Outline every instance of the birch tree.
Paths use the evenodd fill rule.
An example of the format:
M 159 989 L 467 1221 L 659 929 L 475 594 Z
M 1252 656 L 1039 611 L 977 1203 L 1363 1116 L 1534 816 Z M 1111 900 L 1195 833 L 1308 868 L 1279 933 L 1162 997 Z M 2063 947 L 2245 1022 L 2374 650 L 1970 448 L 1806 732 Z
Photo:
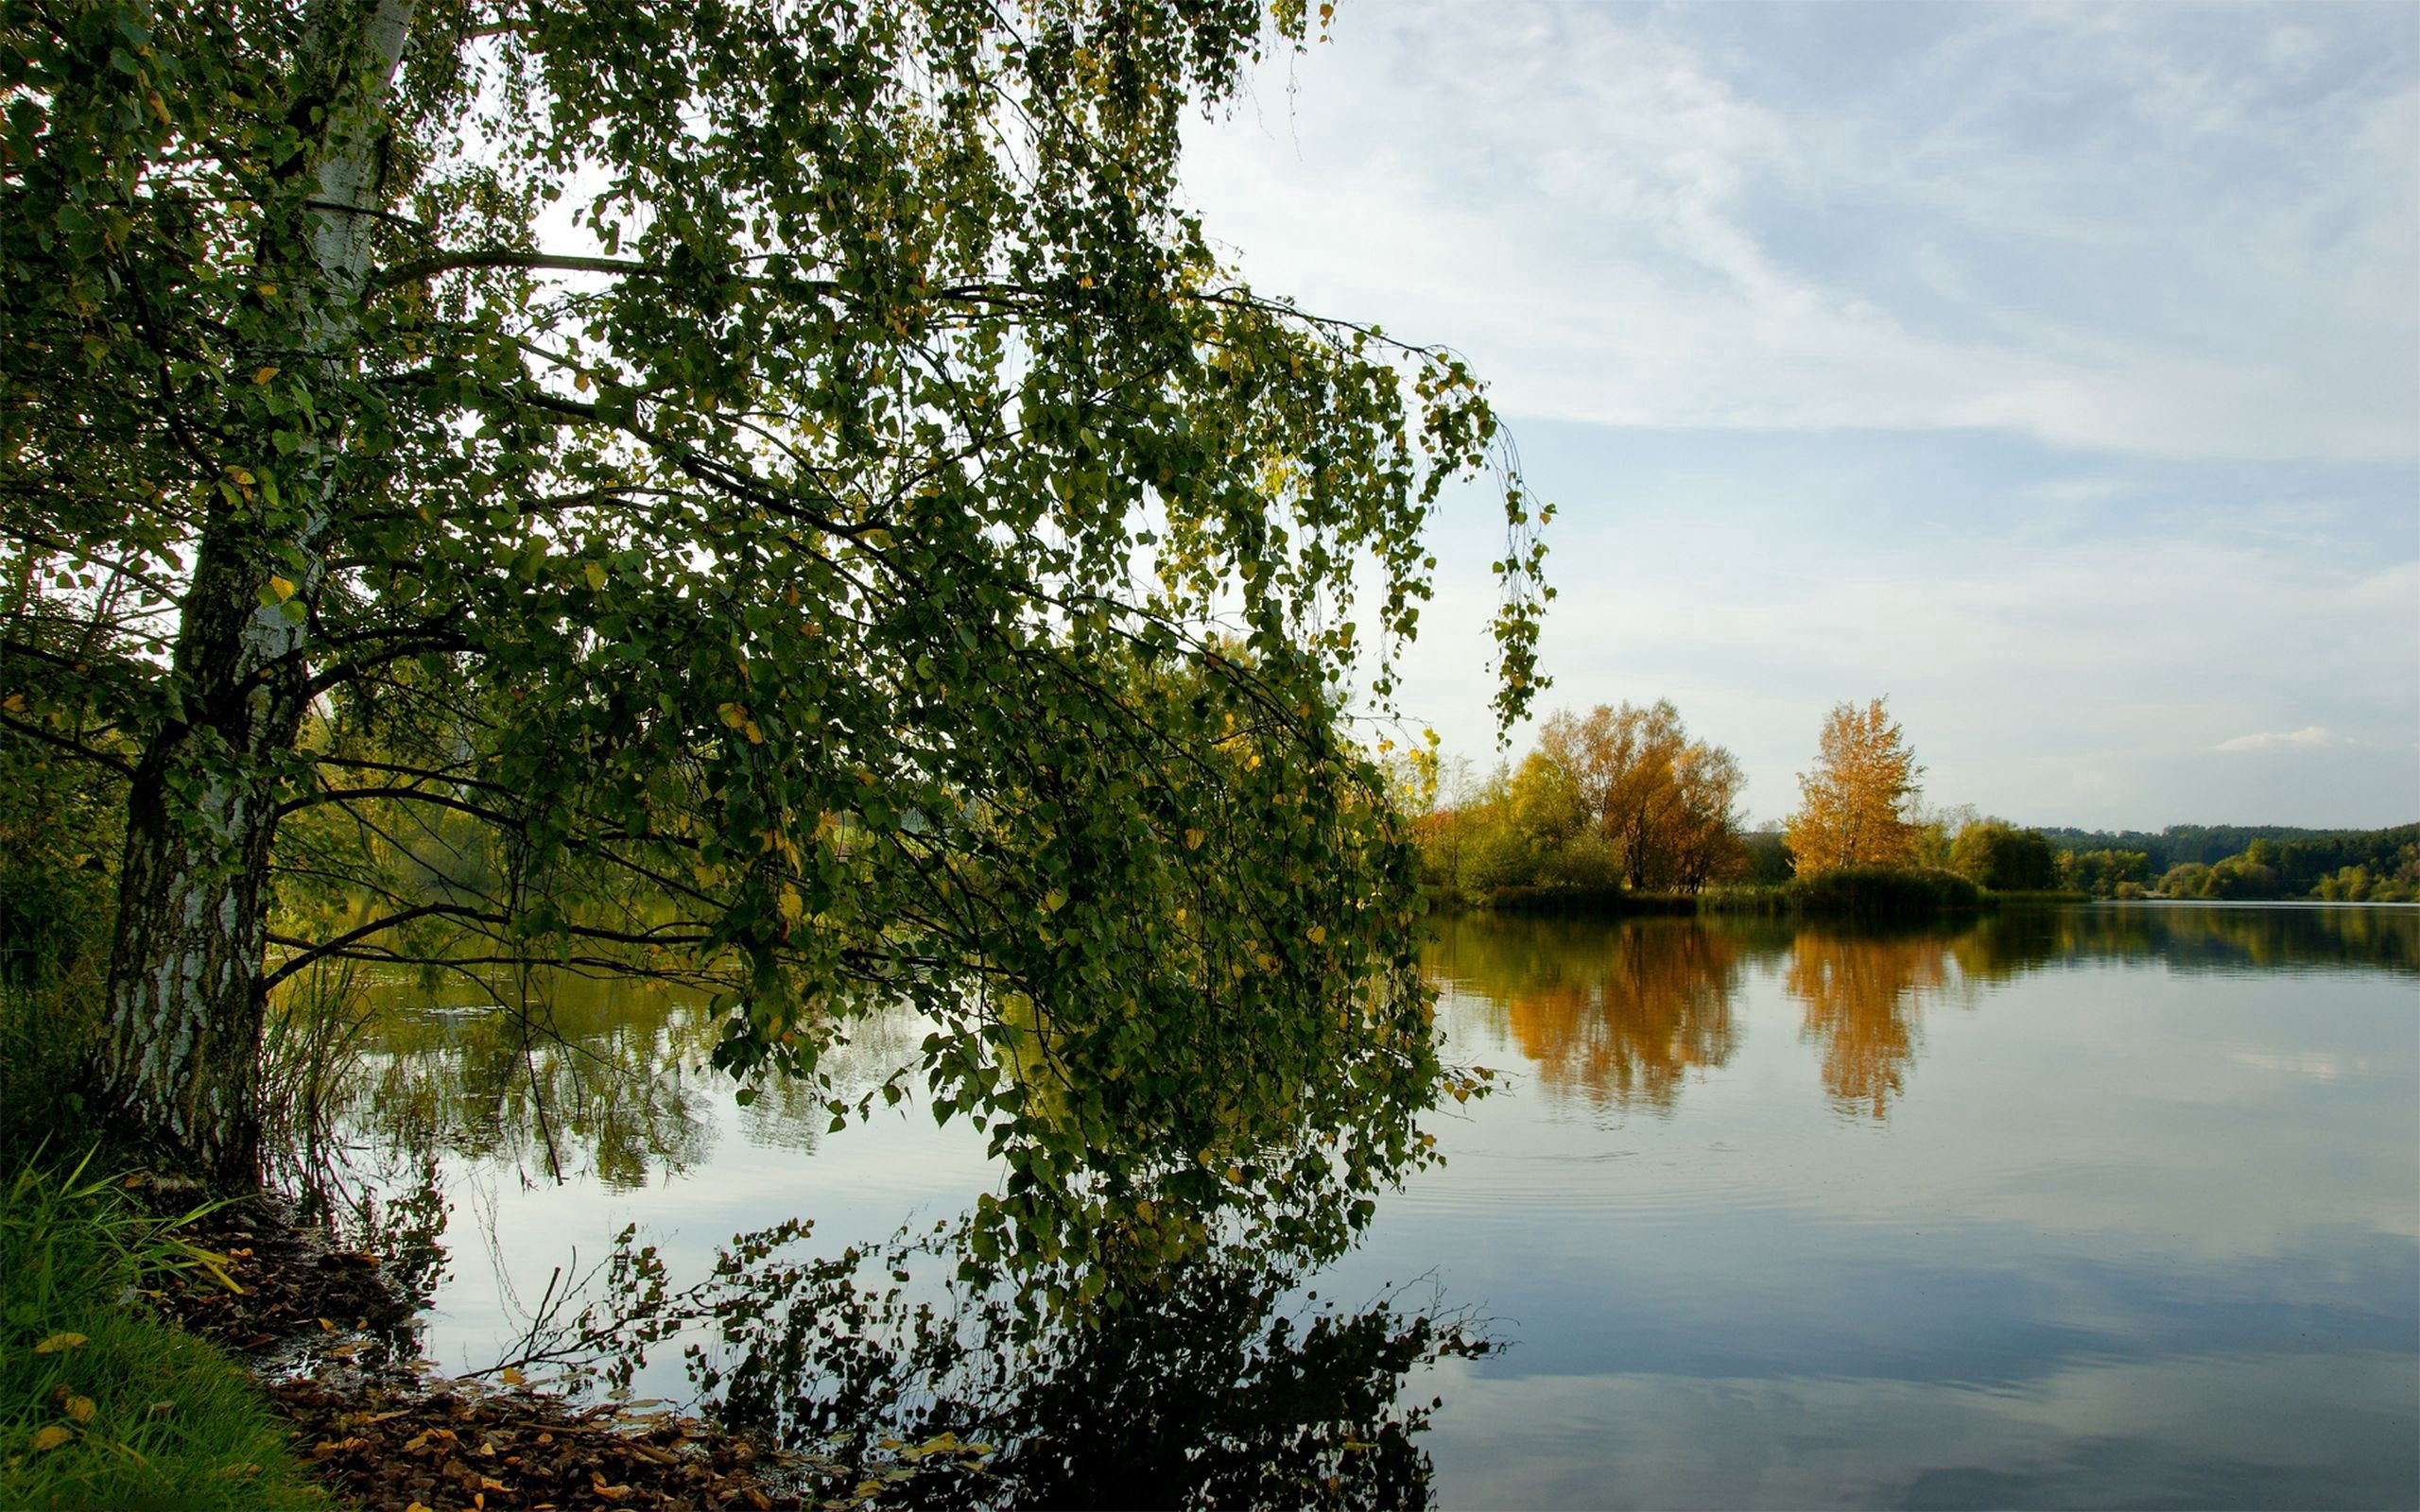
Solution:
M 1505 468 L 1482 388 L 1459 358 L 1258 295 L 1231 275 L 1173 194 L 1182 120 L 1229 99 L 1252 59 L 1306 40 L 1303 5 L 1125 0 L 522 3 L 518 0 L 6 0 L 0 145 L 0 537 L 31 593 L 0 639 L 0 729 L 122 782 L 128 823 L 97 1090 L 120 1130 L 164 1158 L 231 1180 L 251 1169 L 262 1003 L 283 974 L 331 956 L 679 974 L 719 992 L 719 1062 L 740 1078 L 804 1077 L 857 1005 L 911 997 L 939 1022 L 920 1067 L 935 1112 L 992 1126 L 1053 1245 L 1085 1233 L 1071 1194 L 1212 1182 L 1202 1152 L 1260 1143 L 1357 1173 L 1404 1156 L 1409 1125 L 1362 1112 L 1430 1094 L 1437 1068 L 1415 962 L 1411 857 L 1332 691 L 1358 679 L 1384 698 L 1435 568 L 1421 531 L 1449 478 L 1495 477 L 1509 538 L 1494 650 L 1506 718 L 1530 696 L 1544 509 Z M 1294 1091 L 1195 1095 L 1241 1064 Z M 1311 1144 L 1280 1136 L 1322 1118 L 1343 1132 Z

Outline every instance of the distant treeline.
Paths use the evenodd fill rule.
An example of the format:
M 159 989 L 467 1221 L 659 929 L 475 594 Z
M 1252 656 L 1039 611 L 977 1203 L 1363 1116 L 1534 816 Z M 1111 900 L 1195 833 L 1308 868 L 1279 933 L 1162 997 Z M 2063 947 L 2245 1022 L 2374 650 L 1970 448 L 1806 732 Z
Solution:
M 2256 899 L 2309 898 L 2338 901 L 2420 902 L 2420 823 L 2377 830 L 2318 830 L 2278 826 L 2172 826 L 2161 832 L 2090 832 L 2062 828 L 2039 832 L 2066 858 L 2139 854 L 2146 871 L 2158 879 L 2154 891 L 2170 898 Z
M 2040 830 L 2056 850 L 2070 852 L 2110 850 L 2140 851 L 2158 874 L 2187 863 L 2209 865 L 2245 853 L 2256 841 L 2268 840 L 2284 849 L 2298 868 L 2307 859 L 2311 866 L 2296 874 L 2314 874 L 2354 865 L 2377 867 L 2420 840 L 2420 823 L 2376 830 L 2325 830 L 2269 825 L 2173 825 L 2156 833 L 2131 830 L 2113 832 L 2050 826 Z

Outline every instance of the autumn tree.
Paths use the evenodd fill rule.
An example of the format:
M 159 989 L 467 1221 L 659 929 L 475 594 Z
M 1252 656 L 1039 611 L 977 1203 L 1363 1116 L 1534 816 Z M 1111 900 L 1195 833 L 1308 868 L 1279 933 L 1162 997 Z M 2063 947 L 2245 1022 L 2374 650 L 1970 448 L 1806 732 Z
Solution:
M 1901 727 L 1888 716 L 1884 699 L 1875 698 L 1862 711 L 1849 703 L 1836 705 L 1824 723 L 1815 770 L 1799 775 L 1802 803 L 1787 826 L 1788 841 L 1801 877 L 1844 868 L 1903 866 L 1912 858 L 1918 834 L 1912 816 L 1922 770 L 1905 743 Z
M 127 819 L 95 1090 L 120 1131 L 162 1158 L 235 1181 L 251 1171 L 263 998 L 282 974 L 334 958 L 681 974 L 718 990 L 720 1065 L 806 1079 L 857 1005 L 908 998 L 937 1022 L 921 1068 L 938 1113 L 983 1122 L 1019 1168 L 1022 1215 L 1080 1242 L 1077 1196 L 1197 1180 L 1200 1150 L 1253 1137 L 1256 1119 L 1330 1120 L 1340 1141 L 1318 1159 L 1359 1172 L 1404 1152 L 1405 1125 L 1357 1116 L 1374 1099 L 1417 1099 L 1435 1065 L 1415 962 L 1411 861 L 1381 777 L 1341 735 L 1331 690 L 1362 676 L 1379 691 L 1429 589 L 1422 529 L 1446 479 L 1491 467 L 1496 421 L 1461 362 L 1262 297 L 1235 279 L 1173 196 L 1184 112 L 1228 99 L 1249 60 L 1306 37 L 1300 1 L 874 0 L 841 7 L 485 0 L 9 0 L 0 17 L 0 544 L 25 594 L 0 627 L 0 730 L 115 783 Z M 1530 696 L 1541 511 L 1506 472 L 1499 711 L 1516 716 Z M 1031 1118 L 1008 1047 L 1029 1037 L 1080 1098 Z M 1320 1094 L 1268 1102 L 1189 1091 L 1242 1064 Z M 316 928 L 314 896 L 357 910 Z
M 1735 803 L 1745 779 L 1730 751 L 1689 737 L 1675 708 L 1668 699 L 1647 708 L 1598 706 L 1583 717 L 1558 711 L 1541 729 L 1539 753 L 1565 777 L 1595 832 L 1614 848 L 1623 879 L 1634 888 L 1695 891 L 1737 867 L 1743 859 Z

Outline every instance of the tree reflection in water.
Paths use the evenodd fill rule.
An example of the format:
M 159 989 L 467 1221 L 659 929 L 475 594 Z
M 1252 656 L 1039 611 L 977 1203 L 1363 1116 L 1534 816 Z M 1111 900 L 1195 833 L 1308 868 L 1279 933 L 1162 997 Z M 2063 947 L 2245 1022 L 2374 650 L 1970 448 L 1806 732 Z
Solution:
M 1467 1317 L 1399 1295 L 1346 1310 L 1305 1299 L 1319 1268 L 1356 1243 L 1380 1192 L 1428 1157 L 1415 1120 L 1452 1081 L 1415 1035 L 1365 1044 L 1330 1087 L 1312 1087 L 1222 1058 L 1141 1102 L 1077 1061 L 1042 1057 L 1049 1024 L 1015 1005 L 1002 1018 L 997 1068 L 1028 1091 L 1030 1131 L 1081 1115 L 1117 1147 L 1064 1164 L 1004 1160 L 1000 1185 L 942 1228 L 818 1257 L 803 1221 L 741 1239 L 704 1280 L 675 1278 L 633 1233 L 583 1295 L 534 1331 L 526 1355 L 627 1381 L 648 1348 L 681 1349 L 708 1411 L 836 1460 L 842 1497 L 873 1478 L 884 1501 L 918 1504 L 1420 1505 L 1428 1496 L 1422 1409 L 1401 1404 L 1408 1379 L 1425 1364 L 1490 1348 Z M 1745 990 L 1778 991 L 1795 1005 L 1825 1096 L 1852 1117 L 1885 1118 L 1910 1079 L 1927 1009 L 2045 965 L 2155 954 L 2172 970 L 2365 969 L 2410 974 L 2420 956 L 2420 912 L 2070 908 L 2000 913 L 1950 929 L 1894 933 L 1766 919 L 1444 920 L 1426 965 L 1531 1059 L 1550 1094 L 1668 1113 L 1690 1080 L 1731 1062 L 1741 1042 Z M 338 1143 L 394 1152 L 389 1199 L 365 1211 L 420 1288 L 443 1265 L 440 1161 L 465 1160 L 543 1177 L 554 1168 L 625 1189 L 709 1158 L 730 1084 L 704 1069 L 714 1021 L 675 994 L 603 990 L 567 979 L 549 985 L 542 1012 L 445 1005 L 395 983 L 372 1015 L 365 1071 L 345 1084 Z M 772 1081 L 740 1121 L 752 1144 L 812 1148 L 833 1106 Z M 917 1057 L 921 1024 L 906 1013 L 861 1025 L 855 1079 L 872 1093 Z
M 1719 1068 L 1729 1060 L 1738 1040 L 1732 1009 L 1750 940 L 1691 920 L 1655 919 L 1620 924 L 1564 920 L 1446 919 L 1429 957 L 1430 970 L 1489 1002 L 1550 1093 L 1627 1108 L 1635 1105 L 1668 1113 L 1690 1071 Z
M 1271 1213 L 1347 1200 L 1357 1183 L 1307 1183 L 1282 1192 L 1243 1183 L 1197 1207 L 1171 1199 L 1100 1203 L 1097 1217 L 1116 1232 L 1091 1262 L 1049 1262 L 1011 1273 L 982 1260 L 977 1214 L 834 1255 L 815 1253 L 811 1224 L 796 1220 L 735 1239 L 705 1280 L 677 1290 L 657 1254 L 628 1229 L 570 1317 L 544 1317 L 518 1349 L 489 1370 L 554 1368 L 626 1389 L 653 1349 L 678 1345 L 700 1402 L 720 1421 L 806 1455 L 829 1496 L 877 1488 L 881 1504 L 920 1506 L 1189 1507 L 1239 1506 L 1418 1507 L 1429 1504 L 1430 1460 L 1415 1440 L 1434 1406 L 1405 1402 L 1408 1377 L 1442 1358 L 1483 1355 L 1495 1347 L 1468 1314 L 1404 1289 L 1352 1310 L 1322 1303 L 1305 1284 L 1336 1248 L 1233 1243 L 1238 1226 L 1267 1235 Z M 1275 1228 L 1297 1234 L 1336 1231 L 1297 1221 Z M 1262 1169 L 1300 1173 L 1300 1160 L 1270 1160 Z
M 878 1481 L 887 1504 L 1424 1506 L 1430 1464 L 1415 1441 L 1429 1409 L 1402 1403 L 1407 1377 L 1426 1364 L 1491 1348 L 1468 1317 L 1402 1293 L 1342 1310 L 1304 1292 L 1310 1277 L 1357 1243 L 1380 1192 L 1434 1157 L 1415 1121 L 1454 1080 L 1419 1039 L 1369 1045 L 1323 1088 L 1228 1065 L 1211 1085 L 1167 1088 L 1113 1125 L 1069 1063 L 1038 1055 L 1035 1015 L 1011 1005 L 997 1065 L 1024 1090 L 1035 1138 L 1080 1111 L 1118 1147 L 1067 1167 L 1005 1154 L 1001 1184 L 942 1228 L 821 1256 L 803 1219 L 738 1238 L 704 1280 L 678 1277 L 634 1228 L 573 1297 L 550 1287 L 508 1365 L 628 1387 L 652 1350 L 682 1349 L 702 1410 L 830 1461 L 835 1497 Z M 734 1089 L 703 1066 L 714 1021 L 677 995 L 555 979 L 539 1013 L 481 1003 L 450 1009 L 389 983 L 367 1041 L 366 1070 L 348 1083 L 338 1143 L 390 1151 L 387 1204 L 363 1203 L 356 1225 L 391 1253 L 429 1254 L 444 1215 L 436 1156 L 546 1177 L 560 1171 L 625 1190 L 713 1155 L 711 1103 Z M 752 1143 L 813 1145 L 833 1107 L 771 1081 L 744 1115 Z M 921 1022 L 904 1010 L 859 1025 L 860 1083 L 874 1091 L 917 1057 Z M 1208 1113 L 1186 1121 L 1163 1117 L 1165 1097 L 1184 1094 Z
M 1402 1404 L 1408 1375 L 1441 1357 L 1484 1354 L 1491 1347 L 1468 1317 L 1397 1293 L 1353 1311 L 1299 1299 L 1300 1262 L 1231 1247 L 1102 1277 L 1097 1294 L 1035 1326 L 1016 1297 L 996 1286 L 925 1283 L 926 1271 L 954 1262 L 964 1229 L 955 1227 L 868 1254 L 786 1266 L 743 1251 L 712 1304 L 718 1347 L 691 1349 L 689 1373 L 728 1423 L 837 1460 L 842 1481 L 885 1483 L 884 1503 L 926 1506 L 1173 1507 L 1417 1507 L 1428 1504 L 1429 1458 L 1415 1441 L 1433 1405 Z
M 1792 944 L 1785 971 L 1785 986 L 1803 1006 L 1802 1036 L 1820 1046 L 1822 1084 L 1838 1110 L 1883 1119 L 1903 1087 L 1905 1072 L 1916 1054 L 1921 1036 L 1920 1012 L 1927 1001 L 1967 988 L 1949 941 L 1936 936 L 1835 935 L 1810 930 L 1800 934 Z
M 1484 917 L 1443 919 L 1426 961 L 1435 977 L 1485 1006 L 1495 1030 L 1520 1047 L 1547 1093 L 1612 1107 L 1670 1113 L 1690 1073 L 1722 1068 L 1741 1041 L 1736 1007 L 1752 964 L 1774 971 L 1801 1012 L 1801 1038 L 1816 1046 L 1823 1091 L 1842 1113 L 1883 1120 L 1902 1091 L 1922 1045 L 1924 1010 L 1940 1003 L 1977 1004 L 1982 988 L 2052 964 L 2156 958 L 2171 971 L 2379 970 L 2408 974 L 2420 971 L 2420 911 L 2411 908 L 2236 909 L 2210 905 L 2007 908 L 2003 911 L 1932 926 L 1795 923 L 1762 918 L 1566 919 Z

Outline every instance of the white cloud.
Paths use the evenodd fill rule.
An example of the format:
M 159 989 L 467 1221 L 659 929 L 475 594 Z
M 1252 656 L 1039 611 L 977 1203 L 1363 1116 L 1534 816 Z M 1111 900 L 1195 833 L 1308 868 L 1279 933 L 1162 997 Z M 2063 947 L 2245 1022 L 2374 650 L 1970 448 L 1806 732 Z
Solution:
M 2236 752 L 2322 748 L 2351 744 L 2350 739 L 2324 727 L 2314 725 L 2291 731 L 2258 732 L 2237 736 L 2218 743 L 2213 748 L 2220 751 Z
M 2411 512 L 2420 417 L 2420 10 L 2395 4 L 2292 8 L 1440 6 L 1346 6 L 1334 43 L 1274 61 L 1239 114 L 1191 138 L 1185 190 L 1258 287 L 1467 354 L 1512 420 L 1539 494 L 1559 504 L 1548 573 L 1561 589 L 1540 644 L 1550 707 L 1674 696 L 1694 730 L 1732 747 L 1751 772 L 1753 811 L 1784 813 L 1829 703 L 1888 692 L 1928 767 L 1931 793 L 2035 823 L 2408 822 L 2420 791 L 2420 519 Z M 1490 756 L 1484 630 L 1501 527 L 1461 498 L 1433 532 L 1444 567 L 1408 672 L 1404 707 L 1462 754 Z
M 2058 445 L 2168 456 L 2397 458 L 2420 455 L 2420 97 L 2406 27 L 2374 39 L 2332 9 L 2167 26 L 2163 12 L 1982 11 L 1900 46 L 1888 69 L 1838 78 L 1789 53 L 1806 36 L 1789 25 L 1726 36 L 1727 11 L 1392 5 L 1348 10 L 1334 44 L 1281 65 L 1301 75 L 1298 94 L 1271 75 L 1255 111 L 1195 135 L 1187 188 L 1264 285 L 1468 352 L 1515 414 L 1636 426 L 1979 428 L 2028 435 Z

